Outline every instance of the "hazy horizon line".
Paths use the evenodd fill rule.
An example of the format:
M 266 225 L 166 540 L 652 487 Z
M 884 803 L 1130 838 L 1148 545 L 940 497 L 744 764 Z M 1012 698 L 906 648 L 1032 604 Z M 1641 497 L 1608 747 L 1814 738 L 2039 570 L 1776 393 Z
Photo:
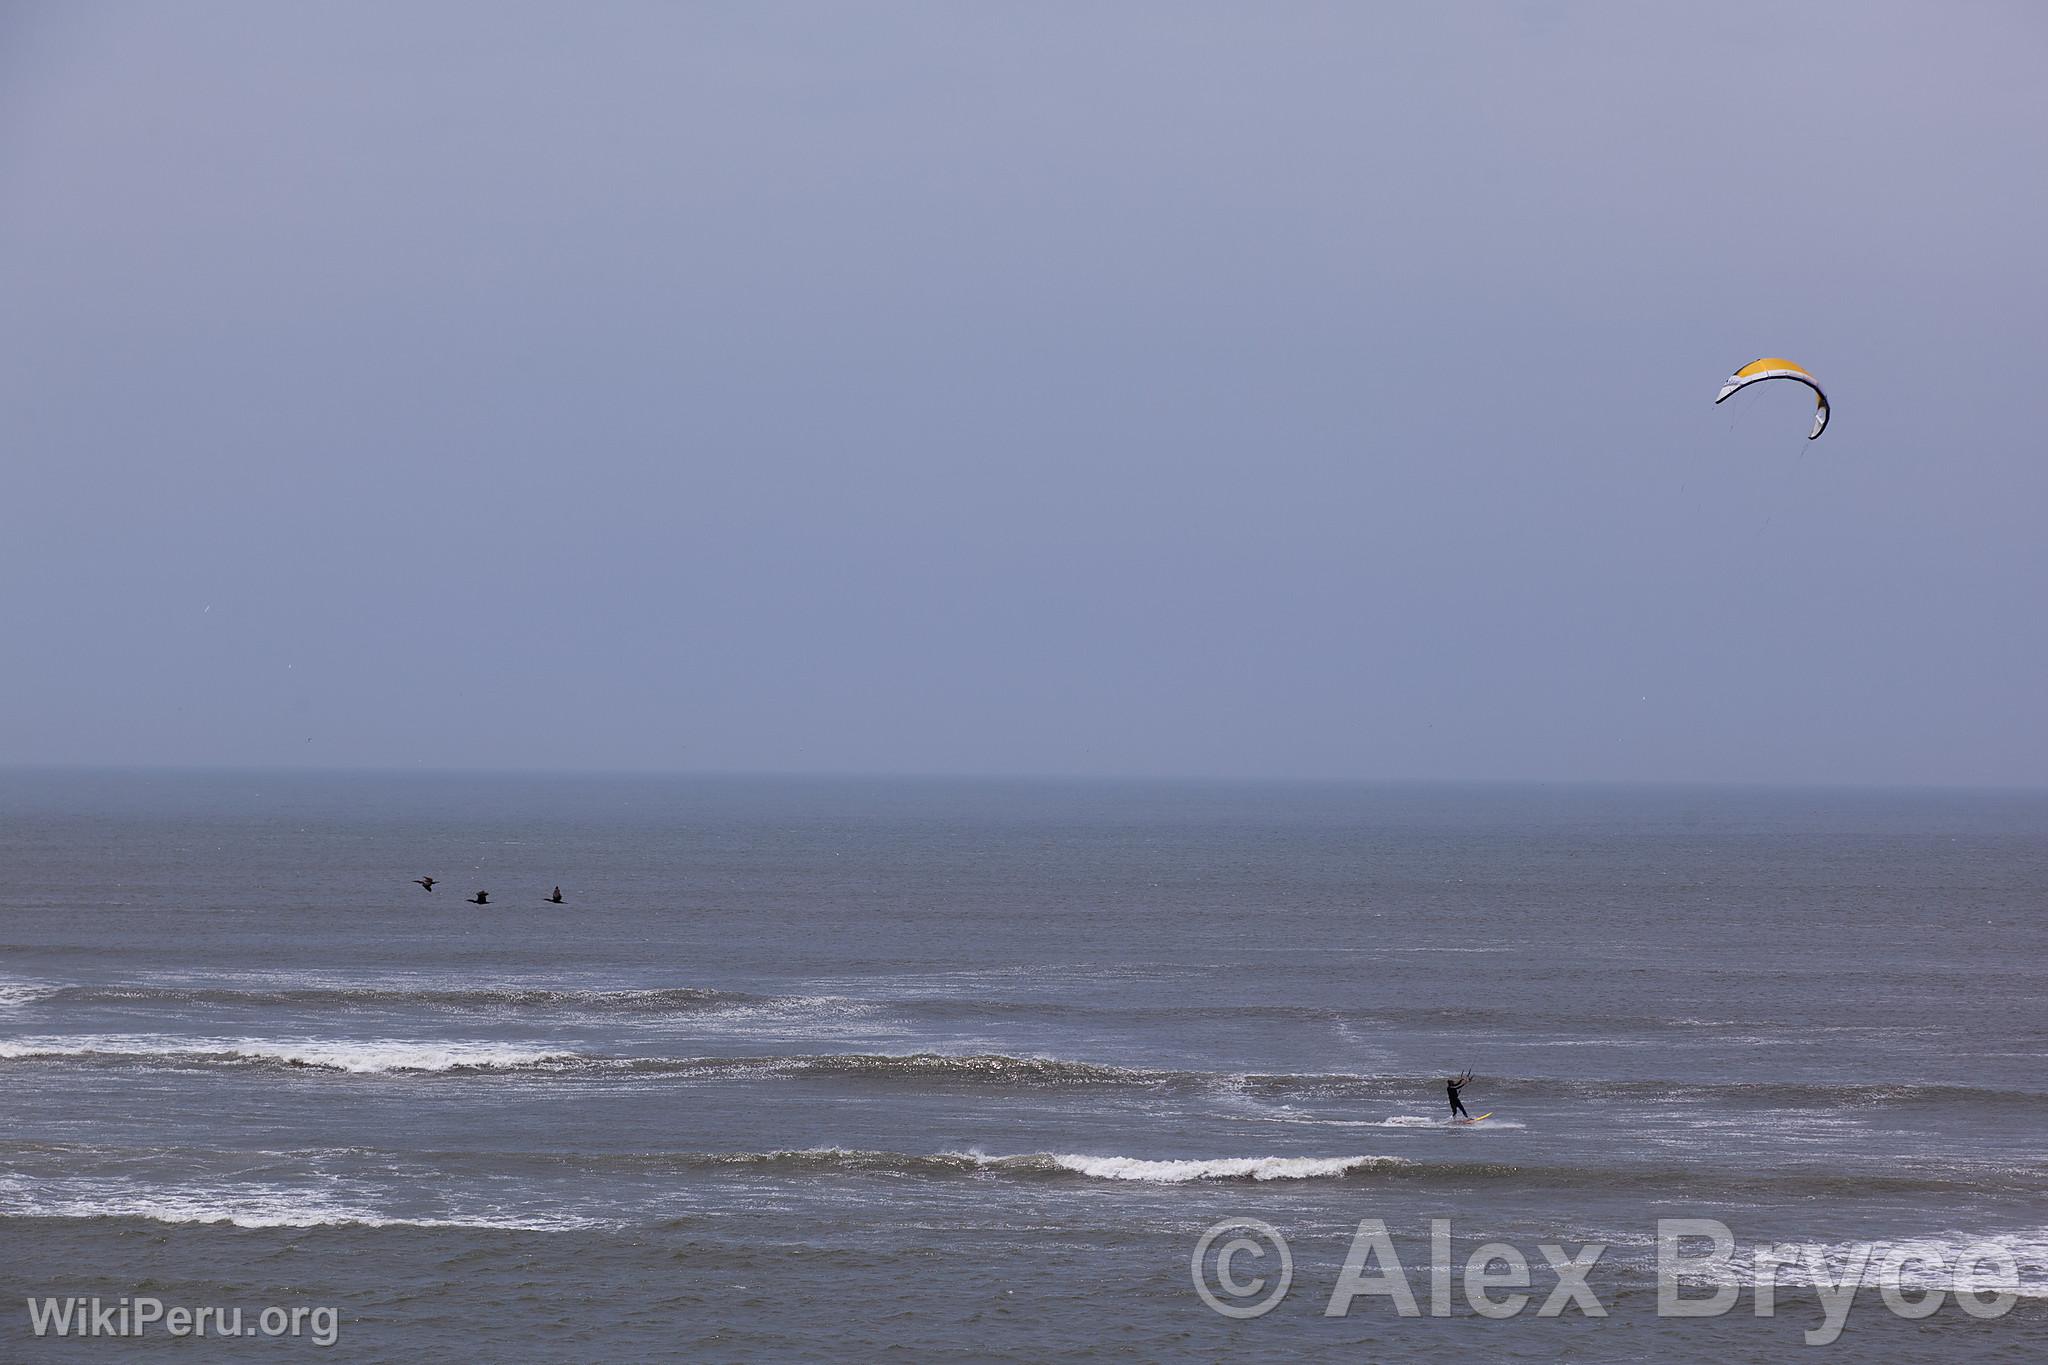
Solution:
M 693 780 L 725 781 L 764 780 L 828 782 L 945 782 L 1372 787 L 1496 787 L 1644 788 L 1842 792 L 1934 792 L 2048 795 L 2048 784 L 1935 782 L 1863 782 L 1799 779 L 1405 776 L 1345 776 L 1265 774 L 1047 772 L 1014 771 L 607 768 L 430 767 L 206 764 L 0 763 L 0 775 L 57 774 L 120 776 L 403 777 L 432 779 Z

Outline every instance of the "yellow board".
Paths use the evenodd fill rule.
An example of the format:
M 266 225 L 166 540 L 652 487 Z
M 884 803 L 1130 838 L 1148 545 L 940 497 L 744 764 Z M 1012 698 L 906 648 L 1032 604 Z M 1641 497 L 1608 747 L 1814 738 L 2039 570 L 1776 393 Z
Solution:
M 1456 1124 L 1475 1124 L 1491 1116 L 1494 1111 L 1488 1111 L 1476 1117 L 1468 1117 L 1464 1119 L 1452 1120 Z

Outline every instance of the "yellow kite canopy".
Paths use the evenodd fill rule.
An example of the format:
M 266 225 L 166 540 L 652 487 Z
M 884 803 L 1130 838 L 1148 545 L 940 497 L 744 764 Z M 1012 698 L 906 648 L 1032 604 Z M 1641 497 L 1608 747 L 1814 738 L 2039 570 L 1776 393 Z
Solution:
M 1817 438 L 1827 426 L 1830 414 L 1828 400 L 1818 381 L 1802 367 L 1786 358 L 1759 358 L 1738 369 L 1728 380 L 1714 402 L 1719 404 L 1741 389 L 1755 383 L 1775 379 L 1789 379 L 1810 387 L 1817 396 L 1817 412 L 1808 440 Z

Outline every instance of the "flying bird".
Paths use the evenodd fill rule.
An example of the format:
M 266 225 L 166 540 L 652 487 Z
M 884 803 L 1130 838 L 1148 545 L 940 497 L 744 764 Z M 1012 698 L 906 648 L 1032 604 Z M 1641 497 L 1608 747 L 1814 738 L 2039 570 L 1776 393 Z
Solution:
M 472 897 L 468 899 L 468 903 L 479 905 L 483 905 L 488 903 L 488 892 L 480 890 Z
M 556 904 L 560 904 L 564 903 L 564 897 L 560 887 L 556 886 L 550 896 L 545 898 L 549 903 Z
M 431 892 L 438 879 L 431 876 L 424 876 L 424 877 L 413 879 L 417 884 L 423 887 L 426 891 Z

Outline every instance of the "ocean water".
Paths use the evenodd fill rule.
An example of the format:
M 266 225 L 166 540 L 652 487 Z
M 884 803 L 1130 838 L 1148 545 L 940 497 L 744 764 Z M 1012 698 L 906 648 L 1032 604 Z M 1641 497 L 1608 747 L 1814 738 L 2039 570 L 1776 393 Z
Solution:
M 0 1359 L 105 1355 L 109 1342 L 33 1335 L 27 1299 L 151 1297 L 173 1307 L 332 1308 L 336 1359 L 948 1359 L 1394 1358 L 1448 1350 L 1530 1360 L 1784 1359 L 1825 1315 L 1810 1275 L 1780 1273 L 1773 1317 L 1756 1315 L 1754 1245 L 1796 1244 L 1854 1294 L 1839 1350 L 1863 1360 L 2041 1359 L 2048 1330 L 2048 795 L 1710 789 L 8 772 L 0 782 Z M 1292 1286 L 1262 1317 L 1224 1317 L 1198 1295 L 1190 1258 L 1207 1228 L 1257 1218 L 1289 1242 Z M 1967 1284 L 2017 1297 L 2001 1316 L 1897 1317 L 1855 1262 L 1866 1246 L 1981 1259 Z M 1657 1315 L 1658 1219 L 1724 1222 L 1737 1250 L 1687 1291 L 1739 1290 L 1724 1317 Z M 1368 1295 L 1326 1315 L 1357 1227 L 1382 1221 L 1425 1314 Z M 1472 1312 L 1457 1273 L 1486 1241 L 1526 1252 L 1537 1302 L 1505 1321 Z M 1609 1244 L 1585 1282 L 1608 1316 L 1536 1314 L 1555 1279 L 1537 1247 Z M 1449 1316 L 1428 1316 L 1431 1219 L 1451 1219 Z M 157 1326 L 119 1345 L 128 1356 L 228 1354 Z M 1476 1126 L 1447 1126 L 1441 1077 L 1469 1067 Z M 1275 1284 L 1278 1260 L 1241 1251 L 1229 1271 Z M 318 1349 L 285 1335 L 235 1344 L 237 1353 Z

